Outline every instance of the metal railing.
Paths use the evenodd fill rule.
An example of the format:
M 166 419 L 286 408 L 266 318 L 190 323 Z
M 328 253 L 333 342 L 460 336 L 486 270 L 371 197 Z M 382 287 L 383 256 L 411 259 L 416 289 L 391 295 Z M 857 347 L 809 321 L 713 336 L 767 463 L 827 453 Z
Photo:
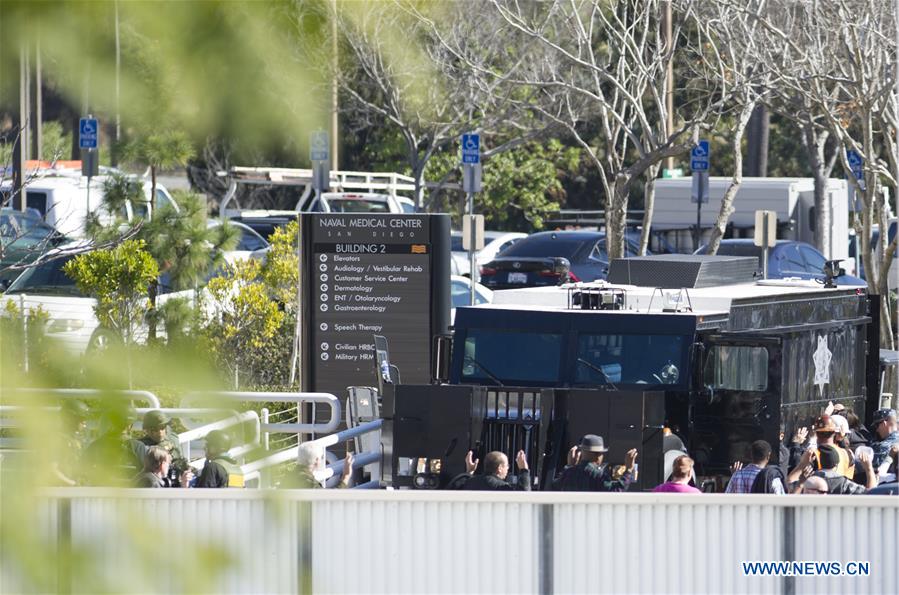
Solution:
M 324 423 L 271 423 L 263 424 L 261 428 L 263 432 L 276 433 L 324 433 L 336 431 L 340 424 L 342 408 L 340 401 L 335 395 L 328 393 L 276 392 L 240 391 L 204 391 L 187 393 L 181 400 L 182 407 L 189 407 L 198 400 L 220 398 L 231 401 L 268 403 L 272 402 L 293 403 L 297 404 L 298 419 L 302 419 L 301 405 L 308 404 L 324 404 L 330 408 L 329 420 Z
M 331 447 L 361 435 L 376 432 L 380 432 L 383 421 L 379 419 L 285 449 L 276 452 L 241 466 L 245 476 L 245 482 L 258 479 L 261 487 L 267 487 L 266 483 L 267 477 L 264 471 L 273 467 L 296 460 L 300 446 L 313 444 L 326 450 Z M 353 468 L 357 469 L 370 465 L 378 465 L 377 469 L 372 471 L 372 481 L 377 482 L 379 478 L 381 452 L 365 452 L 354 454 Z M 343 472 L 344 460 L 337 460 L 328 465 L 321 479 L 329 480 L 338 476 Z
M 130 401 L 140 400 L 149 404 L 149 408 L 153 409 L 157 409 L 161 407 L 161 403 L 156 395 L 150 391 L 138 390 L 112 390 L 90 389 L 62 388 L 5 388 L 0 391 L 0 395 L 7 393 L 18 394 L 40 394 L 65 398 L 97 398 L 112 395 L 116 395 L 129 398 Z

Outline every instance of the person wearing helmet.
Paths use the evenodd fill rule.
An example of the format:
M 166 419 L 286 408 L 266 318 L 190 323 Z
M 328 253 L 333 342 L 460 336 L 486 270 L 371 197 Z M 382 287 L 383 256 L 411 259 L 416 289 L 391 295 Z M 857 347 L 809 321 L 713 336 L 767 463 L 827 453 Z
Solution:
M 206 460 L 195 487 L 200 488 L 222 488 L 235 487 L 240 488 L 244 487 L 244 476 L 238 464 L 227 454 L 231 446 L 230 436 L 221 430 L 213 430 L 206 435 Z
M 142 424 L 145 435 L 139 440 L 148 447 L 159 446 L 170 454 L 171 462 L 166 480 L 171 487 L 181 487 L 181 477 L 186 471 L 190 471 L 189 464 L 180 451 L 180 442 L 177 435 L 171 429 L 171 418 L 163 412 L 158 410 L 151 410 L 144 415 Z

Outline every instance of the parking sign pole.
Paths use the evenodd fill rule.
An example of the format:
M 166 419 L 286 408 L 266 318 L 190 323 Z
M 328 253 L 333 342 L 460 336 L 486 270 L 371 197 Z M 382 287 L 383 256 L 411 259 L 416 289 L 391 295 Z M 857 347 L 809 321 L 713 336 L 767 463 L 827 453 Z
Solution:
M 470 305 L 475 305 L 475 299 L 476 265 L 476 253 L 475 249 L 476 243 L 476 228 L 474 220 L 474 192 L 467 191 L 468 211 L 471 221 L 469 228 L 469 237 L 470 283 Z
M 698 250 L 700 246 L 701 226 L 701 214 L 703 191 L 704 175 L 700 172 L 694 172 L 693 175 L 697 177 L 698 187 L 697 214 L 696 232 L 694 238 L 694 251 Z

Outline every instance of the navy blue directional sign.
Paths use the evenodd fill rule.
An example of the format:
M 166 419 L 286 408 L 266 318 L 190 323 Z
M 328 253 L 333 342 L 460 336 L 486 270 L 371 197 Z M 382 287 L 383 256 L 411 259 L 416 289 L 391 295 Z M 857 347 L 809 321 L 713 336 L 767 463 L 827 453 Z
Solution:
M 709 168 L 709 142 L 706 140 L 701 140 L 691 151 L 691 170 L 695 172 L 698 171 L 707 171 Z
M 98 145 L 98 120 L 94 118 L 81 118 L 79 124 L 79 143 L 80 149 L 96 149 Z
M 849 149 L 846 153 L 847 160 L 853 173 L 858 180 L 863 180 L 864 176 L 863 165 L 863 160 L 857 151 Z
M 462 160 L 463 164 L 478 164 L 480 161 L 480 141 L 479 134 L 463 134 L 461 143 L 462 149 Z

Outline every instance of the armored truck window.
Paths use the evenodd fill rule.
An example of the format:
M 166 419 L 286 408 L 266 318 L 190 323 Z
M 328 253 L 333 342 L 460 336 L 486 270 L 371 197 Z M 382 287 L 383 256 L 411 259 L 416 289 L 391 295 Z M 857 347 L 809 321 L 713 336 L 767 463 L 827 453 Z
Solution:
M 715 389 L 753 391 L 761 392 L 767 390 L 768 380 L 768 350 L 764 347 L 724 345 L 715 345 L 709 350 L 704 371 L 705 385 Z
M 474 329 L 469 331 L 465 341 L 462 375 L 463 381 L 475 381 L 491 384 L 511 385 L 533 383 L 555 383 L 559 382 L 562 347 L 562 334 L 516 332 L 487 329 Z
M 602 385 L 607 384 L 679 384 L 683 357 L 684 337 L 679 335 L 607 334 L 581 334 L 578 338 L 577 364 L 575 377 L 578 384 Z

